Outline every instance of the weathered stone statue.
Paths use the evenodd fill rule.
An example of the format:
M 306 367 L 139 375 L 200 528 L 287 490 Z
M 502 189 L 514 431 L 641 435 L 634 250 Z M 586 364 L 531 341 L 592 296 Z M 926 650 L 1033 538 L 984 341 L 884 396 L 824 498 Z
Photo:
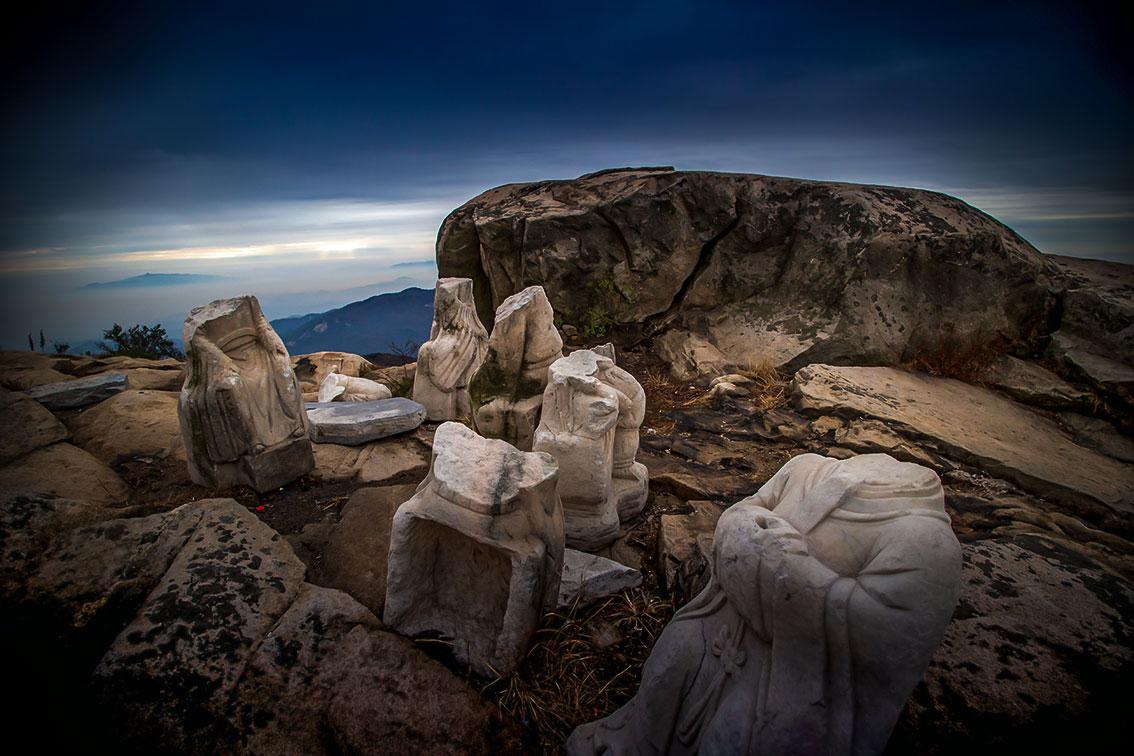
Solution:
M 399 507 L 392 524 L 384 623 L 406 635 L 437 634 L 451 643 L 454 655 L 484 676 L 511 673 L 523 657 L 542 615 L 556 606 L 564 552 L 563 513 L 556 491 L 557 465 L 549 455 L 519 451 L 504 441 L 485 439 L 457 422 L 443 423 L 434 437 L 432 468 L 411 499 Z
M 639 430 L 645 415 L 646 401 L 645 392 L 637 380 L 628 372 L 616 365 L 612 364 L 601 369 L 602 380 L 617 391 L 619 403 L 619 412 L 614 441 L 612 476 L 613 491 L 620 521 L 625 522 L 637 516 L 645 505 L 648 493 L 648 471 L 642 463 L 636 462 L 636 457 L 639 446 Z
M 612 482 L 613 459 L 620 400 L 619 393 L 603 380 L 604 371 L 614 365 L 610 360 L 587 350 L 579 350 L 552 363 L 544 396 L 541 420 L 535 435 L 533 450 L 548 452 L 558 461 L 560 470 L 558 491 L 563 504 L 568 546 L 592 552 L 607 546 L 619 536 L 618 509 Z
M 184 323 L 183 336 L 187 357 L 187 375 L 180 397 L 178 413 L 193 482 L 219 489 L 244 483 L 261 492 L 278 487 L 310 471 L 314 463 L 299 390 L 286 348 L 262 314 L 258 301 L 252 295 L 216 301 L 192 310 Z
M 321 382 L 318 394 L 318 402 L 322 403 L 333 402 L 360 402 L 375 401 L 392 398 L 392 394 L 389 388 L 375 381 L 365 378 L 342 375 L 336 372 L 330 372 Z
M 473 298 L 471 278 L 443 278 L 438 281 L 435 291 L 435 313 L 430 338 L 419 350 L 413 390 L 413 400 L 426 407 L 428 419 L 434 421 L 454 420 L 469 416 L 471 411 L 468 389 L 469 380 L 484 358 L 488 337 L 487 332 L 477 317 Z
M 496 311 L 494 327 L 489 338 L 486 356 L 469 383 L 473 423 L 478 432 L 487 437 L 504 439 L 520 450 L 531 450 L 548 379 L 548 369 L 552 362 L 562 357 L 562 340 L 554 324 L 554 313 L 542 287 L 533 286 L 507 298 Z
M 726 510 L 715 529 L 714 574 L 708 586 L 673 618 L 649 655 L 637 696 L 608 718 L 576 728 L 567 745 L 568 754 L 873 754 L 882 752 L 904 702 L 921 677 L 949 621 L 958 594 L 961 563 L 960 548 L 950 526 L 939 478 L 931 470 L 884 455 L 864 455 L 841 461 L 807 453 L 791 460 L 756 494 Z

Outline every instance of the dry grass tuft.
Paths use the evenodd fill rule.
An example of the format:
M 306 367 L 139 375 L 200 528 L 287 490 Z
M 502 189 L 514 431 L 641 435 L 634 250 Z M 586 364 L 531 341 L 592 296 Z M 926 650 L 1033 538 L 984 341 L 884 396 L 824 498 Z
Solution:
M 565 612 L 548 614 L 523 664 L 511 677 L 491 682 L 481 691 L 506 713 L 521 723 L 525 731 L 525 752 L 560 753 L 570 732 L 579 725 L 610 714 L 633 696 L 639 683 L 640 672 L 657 638 L 674 612 L 673 605 L 641 588 L 611 597 L 590 608 L 573 607 Z
M 638 378 L 646 394 L 646 414 L 643 424 L 644 428 L 653 428 L 658 435 L 667 436 L 674 432 L 676 423 L 664 414 L 671 410 L 690 406 L 700 401 L 704 395 L 698 388 L 689 384 L 676 383 L 663 369 L 653 368 L 644 371 Z
M 736 372 L 754 381 L 750 387 L 751 397 L 759 410 L 764 411 L 776 408 L 784 404 L 787 397 L 787 387 L 789 380 L 773 365 L 765 360 L 757 363 L 750 363 L 746 369 L 740 369 Z

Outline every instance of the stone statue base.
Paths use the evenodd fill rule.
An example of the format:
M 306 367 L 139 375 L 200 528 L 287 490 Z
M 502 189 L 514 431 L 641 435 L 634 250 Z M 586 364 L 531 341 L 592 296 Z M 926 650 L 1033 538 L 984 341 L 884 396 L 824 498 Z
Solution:
M 190 457 L 189 471 L 191 480 L 198 484 L 223 489 L 246 484 L 259 492 L 266 492 L 280 487 L 313 470 L 315 461 L 309 439 L 305 435 L 301 438 L 291 439 L 259 452 L 255 452 L 231 462 L 212 463 L 211 475 L 197 468 Z

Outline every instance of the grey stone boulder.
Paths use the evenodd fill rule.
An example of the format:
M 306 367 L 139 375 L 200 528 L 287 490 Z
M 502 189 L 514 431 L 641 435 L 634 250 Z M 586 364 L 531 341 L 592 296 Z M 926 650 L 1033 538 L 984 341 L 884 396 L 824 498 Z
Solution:
M 369 487 L 356 490 L 343 508 L 340 520 L 330 534 L 320 562 L 311 576 L 311 581 L 319 585 L 344 591 L 379 617 L 385 602 L 387 570 L 392 522 L 398 507 L 413 496 L 416 487 L 412 485 Z
M 60 421 L 47 409 L 22 393 L 0 389 L 0 465 L 4 465 L 25 454 L 57 442 L 66 440 L 70 434 Z
M 77 379 L 41 385 L 27 390 L 27 395 L 38 401 L 50 410 L 60 410 L 77 409 L 95 404 L 128 389 L 128 377 L 122 373 L 104 373 Z
M 1126 513 L 1134 511 L 1134 468 L 1077 444 L 1052 421 L 989 390 L 958 381 L 883 367 L 840 367 L 813 364 L 797 372 L 792 383 L 792 399 L 803 414 L 875 419 L 886 424 L 892 431 L 911 440 L 921 450 L 1014 482 L 1026 491 L 1051 500 L 1100 512 L 1112 511 Z
M 350 480 L 365 484 L 385 484 L 420 481 L 428 471 L 430 456 L 429 448 L 418 439 L 409 435 L 382 439 L 357 446 L 326 443 L 314 443 L 315 473 L 325 481 Z
M 605 597 L 639 586 L 642 582 L 642 575 L 639 570 L 601 556 L 567 548 L 564 553 L 563 571 L 561 577 L 557 604 L 559 608 L 583 607 Z
M 402 396 L 378 401 L 306 403 L 305 407 L 310 429 L 310 438 L 316 443 L 333 443 L 353 446 L 414 430 L 425 420 L 426 410 L 422 405 Z
M 42 494 L 74 499 L 83 499 L 102 506 L 120 506 L 126 504 L 130 492 L 123 480 L 109 466 L 86 451 L 69 443 L 62 442 L 40 448 L 21 457 L 0 468 L 0 491 L 8 493 Z
M 1065 273 L 1012 230 L 956 198 L 929 191 L 740 174 L 628 168 L 604 171 L 570 180 L 512 184 L 488 190 L 450 213 L 437 236 L 437 259 L 440 276 L 472 277 L 480 319 L 489 327 L 502 300 L 529 285 L 543 285 L 558 316 L 581 329 L 606 330 L 621 343 L 665 335 L 657 351 L 673 365 L 686 354 L 693 363 L 673 371 L 706 374 L 758 357 L 792 370 L 812 362 L 898 364 L 943 341 L 974 342 L 996 340 L 1027 347 L 1048 331 Z
M 178 395 L 174 392 L 130 389 L 114 396 L 67 419 L 67 425 L 73 436 L 75 443 L 108 464 L 135 457 L 163 458 L 172 456 L 184 461 L 186 457 L 177 413 Z

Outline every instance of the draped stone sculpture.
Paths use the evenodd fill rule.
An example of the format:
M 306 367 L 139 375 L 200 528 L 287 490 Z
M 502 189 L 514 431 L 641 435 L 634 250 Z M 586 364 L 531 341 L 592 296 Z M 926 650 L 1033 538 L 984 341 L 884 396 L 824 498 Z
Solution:
M 639 429 L 645 413 L 645 392 L 632 374 L 614 365 L 612 347 L 604 353 L 581 349 L 552 363 L 542 403 L 542 413 L 533 448 L 551 453 L 561 465 L 559 493 L 564 506 L 568 546 L 593 553 L 618 539 L 620 524 L 638 515 L 645 504 L 648 492 L 648 474 L 644 465 L 635 461 L 639 443 Z
M 520 450 L 531 450 L 548 377 L 548 369 L 551 363 L 562 356 L 563 343 L 554 323 L 554 313 L 542 287 L 533 285 L 507 298 L 496 311 L 495 324 L 489 339 L 485 358 L 469 383 L 473 423 L 478 432 L 487 437 L 504 439 Z
M 568 546 L 585 551 L 595 551 L 608 545 L 618 537 L 619 527 L 618 509 L 612 482 L 613 458 L 620 400 L 619 393 L 603 381 L 603 371 L 613 365 L 610 360 L 587 350 L 579 350 L 554 362 L 549 369 L 548 384 L 544 394 L 541 420 L 535 435 L 533 450 L 549 452 L 558 462 L 560 471 L 558 492 L 563 504 Z
M 715 530 L 713 578 L 703 592 L 677 613 L 658 640 L 646 664 L 637 696 L 611 716 L 575 729 L 567 745 L 568 754 L 873 754 L 882 752 L 904 702 L 921 677 L 953 611 L 959 589 L 961 550 L 950 526 L 939 479 L 933 471 L 877 453 L 839 461 L 808 453 L 791 460 L 756 494 L 725 510 Z
M 392 398 L 392 394 L 389 388 L 378 382 L 365 378 L 342 375 L 336 372 L 330 372 L 321 382 L 317 398 L 320 403 L 335 402 L 362 402 L 375 401 Z
M 177 409 L 192 481 L 218 489 L 244 483 L 259 491 L 271 490 L 312 470 L 314 462 L 297 382 L 286 349 L 261 312 L 258 302 L 252 295 L 220 300 L 192 310 L 185 321 L 183 337 L 187 355 L 187 373 Z
M 435 287 L 434 318 L 430 338 L 419 350 L 413 390 L 413 400 L 426 407 L 428 419 L 432 421 L 454 420 L 468 416 L 471 410 L 468 388 L 470 378 L 484 358 L 488 335 L 476 315 L 471 278 L 441 278 Z
M 639 445 L 639 430 L 645 415 L 646 398 L 643 388 L 632 375 L 612 362 L 610 366 L 604 365 L 601 371 L 602 380 L 617 391 L 619 403 L 619 411 L 614 440 L 612 472 L 613 491 L 620 522 L 626 522 L 639 514 L 646 503 L 648 492 L 648 471 L 644 465 L 635 460 Z
M 549 455 L 519 451 L 504 441 L 485 439 L 457 422 L 446 422 L 435 433 L 431 471 L 410 500 L 400 506 L 392 522 L 384 623 L 405 635 L 438 634 L 450 643 L 455 656 L 485 676 L 505 675 L 517 668 L 544 613 L 556 607 L 564 554 L 563 514 L 556 491 L 557 465 Z

